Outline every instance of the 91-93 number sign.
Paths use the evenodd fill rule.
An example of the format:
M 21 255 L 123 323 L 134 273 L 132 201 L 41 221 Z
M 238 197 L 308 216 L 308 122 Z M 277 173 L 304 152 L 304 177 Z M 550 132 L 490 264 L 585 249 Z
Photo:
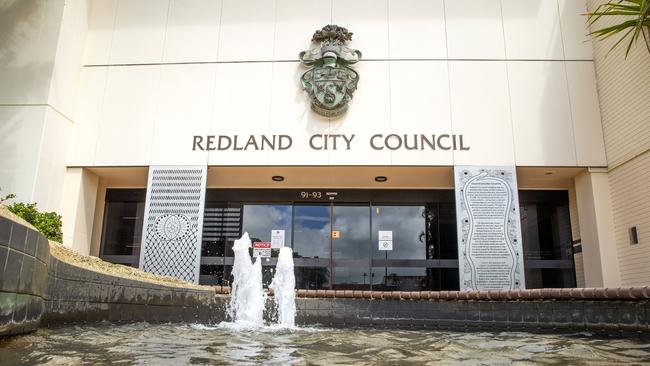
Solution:
M 318 191 L 301 191 L 300 193 L 300 197 L 303 199 L 321 199 L 323 196 L 322 192 Z

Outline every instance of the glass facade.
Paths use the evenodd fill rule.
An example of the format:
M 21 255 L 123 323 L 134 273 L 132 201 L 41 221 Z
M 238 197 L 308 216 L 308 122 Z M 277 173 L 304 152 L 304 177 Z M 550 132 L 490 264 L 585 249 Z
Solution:
M 137 267 L 140 252 L 145 204 L 146 190 L 140 189 L 108 189 L 106 195 L 100 255 L 102 258 L 111 262 Z
M 206 207 L 240 207 L 242 212 L 239 224 L 240 230 L 230 237 L 212 238 L 225 243 L 227 248 L 245 231 L 253 241 L 270 241 L 271 229 L 285 229 L 285 245 L 293 248 L 297 287 L 312 289 L 402 289 L 421 290 L 458 289 L 455 215 L 452 191 L 377 191 L 353 190 L 337 191 L 336 201 L 327 197 L 325 192 L 303 192 L 295 190 L 208 190 Z M 227 249 L 225 257 L 202 257 L 202 279 L 205 283 L 226 284 L 233 258 Z M 379 251 L 377 233 L 380 229 L 394 231 L 395 248 L 388 253 Z M 270 281 L 277 254 L 274 250 L 271 258 L 263 260 L 265 285 Z M 207 240 L 207 232 L 220 232 L 219 226 L 212 227 L 205 221 L 204 226 L 204 248 L 212 242 Z M 223 263 L 223 269 L 208 267 L 208 263 Z M 372 199 L 382 199 L 376 204 Z
M 525 265 L 526 288 L 550 288 L 575 287 L 575 276 L 572 241 L 568 201 L 568 195 L 566 191 L 520 191 L 520 206 L 521 226 Z
M 459 289 L 456 222 L 453 190 L 339 190 L 335 192 L 319 191 L 207 189 L 204 219 L 200 280 L 202 284 L 229 285 L 233 261 L 232 245 L 246 231 L 253 242 L 271 240 L 271 230 L 285 230 L 285 245 L 293 248 L 297 288 L 316 289 L 393 290 L 411 291 L 426 290 L 455 290 Z M 556 287 L 575 287 L 575 279 L 567 191 L 519 191 L 527 288 Z M 144 208 L 145 189 L 109 189 L 107 194 L 101 256 L 109 261 L 137 266 Z M 272 279 L 278 252 L 274 248 L 270 258 L 263 259 L 263 282 L 266 287 Z M 379 231 L 392 231 L 392 250 L 379 250 Z
M 332 247 L 332 275 L 333 289 L 353 289 L 357 290 L 370 289 L 370 272 L 371 262 L 369 254 L 371 249 L 370 237 L 371 233 L 370 227 L 369 206 L 365 204 L 354 205 L 350 204 L 332 205 L 333 224 Z
M 303 266 L 295 267 L 296 282 L 297 288 L 318 289 L 330 288 L 330 266 L 331 262 L 330 247 L 331 214 L 329 205 L 320 203 L 314 204 L 298 204 L 293 205 L 293 239 L 292 244 L 295 262 L 303 262 Z

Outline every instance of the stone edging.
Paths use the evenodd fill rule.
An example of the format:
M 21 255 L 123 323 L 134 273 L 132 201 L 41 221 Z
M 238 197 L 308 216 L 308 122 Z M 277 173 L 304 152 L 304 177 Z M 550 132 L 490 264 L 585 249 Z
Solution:
M 550 288 L 521 290 L 487 291 L 370 291 L 348 290 L 314 290 L 300 289 L 296 290 L 297 297 L 310 298 L 345 298 L 368 299 L 392 299 L 415 300 L 645 300 L 650 299 L 650 287 L 613 288 Z M 227 286 L 215 286 L 215 294 L 229 294 L 231 288 Z M 269 290 L 269 295 L 273 295 L 273 291 Z

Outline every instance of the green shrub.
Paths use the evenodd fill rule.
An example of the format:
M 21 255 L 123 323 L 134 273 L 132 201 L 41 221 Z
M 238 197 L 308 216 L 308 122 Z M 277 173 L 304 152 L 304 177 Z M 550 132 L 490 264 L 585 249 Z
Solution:
M 16 197 L 15 194 L 8 194 L 4 196 L 4 197 L 0 195 L 0 204 L 2 204 L 6 201 L 7 201 Z M 0 186 L 0 192 L 2 192 L 2 188 Z
M 54 212 L 39 212 L 36 203 L 31 203 L 27 204 L 23 203 L 15 203 L 7 207 L 10 211 L 19 216 L 31 224 L 42 233 L 50 240 L 58 242 L 62 242 L 62 217 Z

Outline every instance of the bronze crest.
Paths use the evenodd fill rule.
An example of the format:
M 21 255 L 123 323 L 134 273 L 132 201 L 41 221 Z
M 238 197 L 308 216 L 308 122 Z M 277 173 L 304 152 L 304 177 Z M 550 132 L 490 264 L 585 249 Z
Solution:
M 299 54 L 301 63 L 311 68 L 302 75 L 301 82 L 311 99 L 311 107 L 317 113 L 326 117 L 337 117 L 346 111 L 353 94 L 356 89 L 359 78 L 358 73 L 348 66 L 360 61 L 361 52 L 347 47 L 345 43 L 352 40 L 352 33 L 345 28 L 334 25 L 327 25 L 313 34 L 312 41 L 316 46 Z

